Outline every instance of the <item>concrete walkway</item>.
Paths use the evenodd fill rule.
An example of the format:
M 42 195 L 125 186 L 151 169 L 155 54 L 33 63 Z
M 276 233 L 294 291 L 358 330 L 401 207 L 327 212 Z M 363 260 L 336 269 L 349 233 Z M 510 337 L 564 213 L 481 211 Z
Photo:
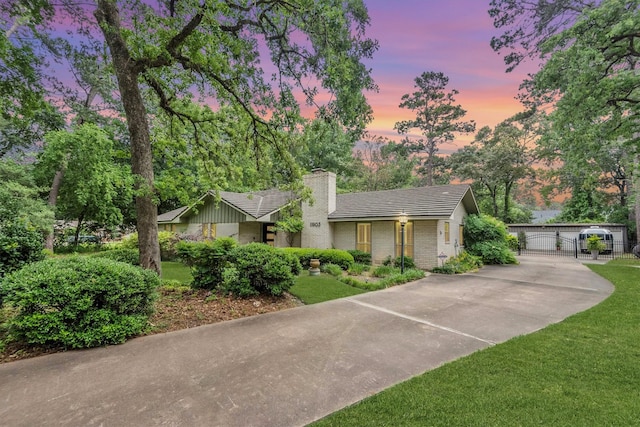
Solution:
M 279 426 L 302 426 L 393 385 L 460 357 L 519 335 L 530 333 L 597 304 L 613 292 L 610 284 L 573 259 L 520 257 L 520 266 L 487 266 L 475 274 L 457 276 L 431 275 L 414 283 L 335 301 L 176 332 L 139 338 L 118 346 L 57 354 L 0 365 L 0 423 L 4 426 Z

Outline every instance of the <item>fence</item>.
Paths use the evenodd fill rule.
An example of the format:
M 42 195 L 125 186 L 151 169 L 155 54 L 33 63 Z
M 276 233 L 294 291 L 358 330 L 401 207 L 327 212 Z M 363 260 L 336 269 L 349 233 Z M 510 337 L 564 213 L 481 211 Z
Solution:
M 518 246 L 518 255 L 534 255 L 555 256 L 581 258 L 587 259 L 592 257 L 591 252 L 582 247 L 577 238 L 570 238 L 556 235 L 555 236 L 547 234 L 539 234 L 527 235 L 525 239 L 520 239 Z M 598 254 L 598 259 L 629 258 L 638 258 L 640 248 L 635 244 L 626 245 L 621 241 L 617 241 L 607 241 L 607 249 Z M 638 255 L 634 255 L 634 250 Z

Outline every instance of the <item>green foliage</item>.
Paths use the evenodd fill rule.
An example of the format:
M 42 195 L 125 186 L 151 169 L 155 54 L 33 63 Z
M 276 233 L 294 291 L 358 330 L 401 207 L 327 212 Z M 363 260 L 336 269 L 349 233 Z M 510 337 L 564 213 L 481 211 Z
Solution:
M 426 181 L 426 185 L 433 185 L 437 153 L 440 145 L 454 140 L 456 134 L 473 132 L 476 124 L 472 121 L 466 122 L 462 120 L 467 112 L 459 105 L 455 105 L 455 96 L 459 92 L 454 89 L 446 93 L 445 91 L 450 79 L 441 72 L 428 71 L 423 73 L 414 79 L 414 93 L 402 95 L 401 108 L 406 108 L 416 113 L 415 119 L 397 122 L 395 126 L 399 133 L 406 135 L 416 128 L 424 137 L 419 139 L 412 138 L 403 140 L 403 144 L 411 153 L 415 153 L 417 158 L 421 160 Z
M 114 261 L 123 262 L 131 265 L 138 266 L 140 265 L 139 258 L 139 253 L 137 249 L 131 249 L 119 248 L 121 249 L 116 249 L 98 252 L 90 256 L 110 259 Z
M 377 137 L 372 141 L 366 141 L 363 147 L 356 151 L 355 172 L 345 183 L 349 191 L 376 191 L 409 187 L 415 185 L 416 179 L 413 173 L 419 160 L 410 157 L 410 152 L 403 146 L 395 143 L 386 138 Z
M 400 269 L 392 266 L 390 265 L 381 265 L 383 266 L 378 266 L 371 272 L 372 276 L 377 277 L 385 277 L 391 274 L 398 273 L 400 272 Z
M 301 271 L 300 263 L 294 255 L 286 253 L 281 249 L 261 243 L 253 243 L 236 247 L 229 252 L 230 266 L 224 269 L 222 290 L 242 297 L 259 294 L 267 294 L 279 296 L 285 292 L 294 284 L 295 278 Z
M 517 251 L 518 249 L 519 241 L 518 237 L 515 236 L 510 234 L 507 234 L 506 239 L 508 248 L 513 251 Z
M 5 223 L 0 226 L 0 279 L 7 274 L 19 269 L 23 267 L 24 265 L 44 259 L 42 233 L 37 230 L 28 224 L 20 221 Z
M 275 223 L 275 227 L 277 231 L 285 232 L 287 234 L 286 239 L 289 246 L 293 246 L 293 241 L 296 234 L 301 232 L 304 228 L 304 223 L 301 217 L 297 216 L 289 216 L 282 220 Z
M 371 255 L 370 253 L 358 250 L 348 250 L 347 252 L 351 254 L 353 256 L 354 260 L 355 263 L 360 264 L 371 265 L 372 261 L 371 260 Z
M 394 259 L 390 257 L 392 256 L 387 256 L 383 261 L 383 266 L 389 266 L 393 267 L 400 268 L 402 263 L 402 257 L 399 256 Z M 406 256 L 404 258 L 404 265 L 405 269 L 411 269 L 416 268 L 414 260 L 410 257 Z
M 193 277 L 192 286 L 196 288 L 208 289 L 212 290 L 217 288 L 223 281 L 223 270 L 228 267 L 229 259 L 229 254 L 237 245 L 236 241 L 231 238 L 219 238 L 211 241 L 199 242 L 188 242 L 184 241 L 178 242 L 175 246 L 176 255 L 182 260 L 182 262 L 191 268 Z
M 606 249 L 606 245 L 602 239 L 597 235 L 592 235 L 587 238 L 587 249 L 590 251 L 598 251 L 600 252 L 605 250 Z
M 446 260 L 442 266 L 439 266 L 432 269 L 433 273 L 450 274 L 462 274 L 471 271 L 475 271 L 482 267 L 483 263 L 480 257 L 473 255 L 466 251 L 464 251 L 455 257 L 452 257 Z
M 17 340 L 31 344 L 61 346 L 69 348 L 85 348 L 120 343 L 142 332 L 147 326 L 148 319 L 153 310 L 153 304 L 160 281 L 156 273 L 123 263 L 102 258 L 76 256 L 72 257 L 49 259 L 32 264 L 5 277 L 0 286 L 5 296 L 5 303 L 18 309 L 17 315 L 10 320 L 11 335 Z
M 358 263 L 354 263 L 347 271 L 349 275 L 362 275 L 363 273 L 364 272 L 369 270 L 370 269 L 370 265 L 362 264 Z
M 401 284 L 420 279 L 425 276 L 425 272 L 418 269 L 413 269 L 405 270 L 405 274 L 400 274 L 399 270 L 386 266 L 378 267 L 378 275 L 372 274 L 376 277 L 382 277 L 382 279 L 377 281 L 361 281 L 349 276 L 342 276 L 338 278 L 341 282 L 357 288 L 369 291 L 374 291 Z
M 335 249 L 294 248 L 283 248 L 285 252 L 294 254 L 299 260 L 301 264 L 305 269 L 309 267 L 309 263 L 311 259 L 320 259 L 321 265 L 326 264 L 338 264 L 343 270 L 347 270 L 353 264 L 354 260 L 353 256 L 347 251 Z
M 123 213 L 132 202 L 134 180 L 130 167 L 118 162 L 118 154 L 112 136 L 95 124 L 85 123 L 75 128 L 72 132 L 66 131 L 49 132 L 45 137 L 46 143 L 43 150 L 38 157 L 36 172 L 42 185 L 51 185 L 54 175 L 59 171 L 65 171 L 56 203 L 56 213 L 58 217 L 78 221 L 79 229 L 84 221 L 92 221 L 105 226 L 114 227 L 121 224 L 124 218 Z
M 342 276 L 343 270 L 339 265 L 333 264 L 321 264 L 321 269 L 322 271 L 336 277 Z
M 515 257 L 509 248 L 507 240 L 508 233 L 505 224 L 489 215 L 482 214 L 480 215 L 470 215 L 465 218 L 464 234 L 465 248 L 472 255 L 479 256 L 484 264 L 512 264 L 517 263 Z
M 4 222 L 26 221 L 39 230 L 43 232 L 51 232 L 53 228 L 54 216 L 52 211 L 39 196 L 41 189 L 36 186 L 32 175 L 31 166 L 27 165 L 21 165 L 12 160 L 0 160 L 0 202 L 0 224 Z

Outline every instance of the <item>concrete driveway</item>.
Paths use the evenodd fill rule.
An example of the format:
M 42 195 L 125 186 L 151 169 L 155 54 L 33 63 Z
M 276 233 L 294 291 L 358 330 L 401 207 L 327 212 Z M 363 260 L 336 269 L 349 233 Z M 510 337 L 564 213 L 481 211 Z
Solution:
M 140 338 L 118 346 L 57 354 L 0 365 L 0 424 L 7 426 L 290 426 L 302 426 L 393 385 L 460 357 L 519 335 L 530 333 L 598 304 L 613 291 L 610 284 L 573 259 L 520 257 L 520 266 L 487 266 L 475 274 L 456 276 L 432 275 L 411 284 L 325 303 L 171 333 Z

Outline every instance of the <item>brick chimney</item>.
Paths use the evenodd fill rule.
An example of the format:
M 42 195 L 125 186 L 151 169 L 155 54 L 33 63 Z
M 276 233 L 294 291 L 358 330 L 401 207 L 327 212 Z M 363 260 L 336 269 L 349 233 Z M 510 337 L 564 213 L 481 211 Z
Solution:
M 333 239 L 333 231 L 328 221 L 328 215 L 336 210 L 336 176 L 333 172 L 328 172 L 322 169 L 314 169 L 312 173 L 303 177 L 304 184 L 312 190 L 313 203 L 311 204 L 304 202 L 302 208 L 302 218 L 304 222 L 304 228 L 301 234 L 301 246 L 311 248 L 328 249 L 332 247 Z

